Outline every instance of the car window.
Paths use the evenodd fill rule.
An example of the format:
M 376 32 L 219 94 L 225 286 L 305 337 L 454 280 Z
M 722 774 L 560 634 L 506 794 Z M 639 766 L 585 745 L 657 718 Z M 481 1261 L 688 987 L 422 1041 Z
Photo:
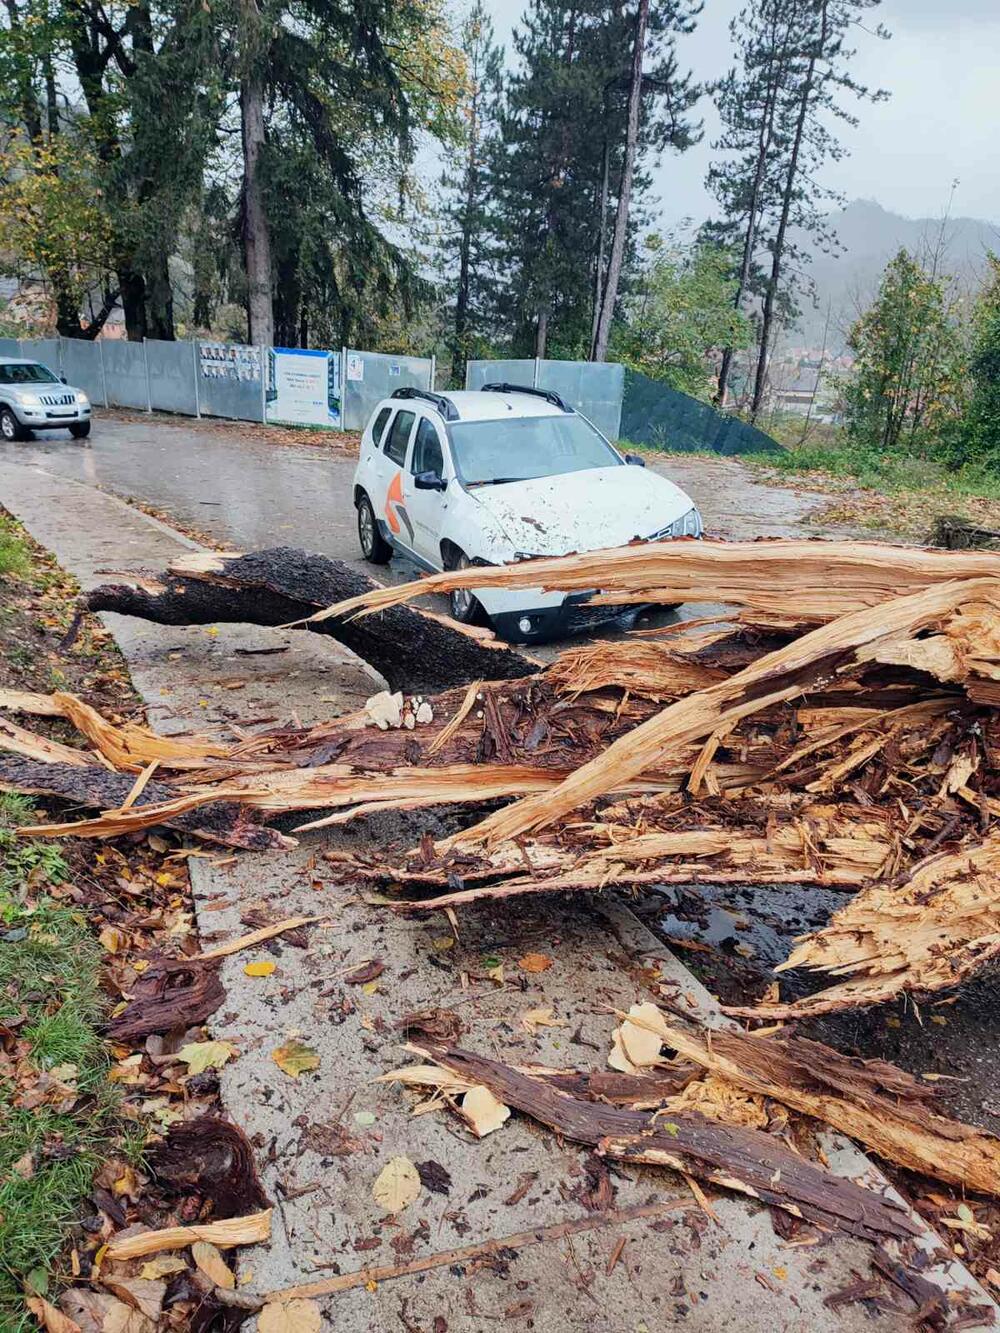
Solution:
M 390 415 L 392 410 L 390 407 L 384 407 L 378 414 L 372 426 L 372 440 L 375 446 L 379 445 L 383 431 Z
M 384 453 L 395 463 L 402 467 L 405 460 L 407 445 L 415 417 L 414 413 L 410 411 L 399 411 L 395 417 L 385 442 Z
M 450 430 L 453 459 L 456 469 L 466 485 L 491 484 L 552 476 L 578 471 L 623 465 L 623 460 L 595 429 L 580 416 L 561 413 L 534 417 L 509 417 L 505 419 L 452 423 Z
M 443 454 L 439 437 L 433 422 L 428 417 L 421 417 L 417 430 L 410 472 L 414 475 L 426 472 L 432 472 L 443 477 Z
M 58 383 L 58 377 L 46 367 L 38 363 L 15 363 L 0 363 L 0 384 L 23 384 Z

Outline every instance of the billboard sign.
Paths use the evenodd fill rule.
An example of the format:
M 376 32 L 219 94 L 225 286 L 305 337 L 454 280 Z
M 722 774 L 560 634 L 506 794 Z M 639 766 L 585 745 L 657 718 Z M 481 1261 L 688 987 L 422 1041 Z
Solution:
M 323 350 L 292 349 L 275 347 L 268 350 L 266 401 L 266 419 L 269 423 L 337 427 L 342 424 L 342 411 L 340 373 L 341 367 L 340 354 Z

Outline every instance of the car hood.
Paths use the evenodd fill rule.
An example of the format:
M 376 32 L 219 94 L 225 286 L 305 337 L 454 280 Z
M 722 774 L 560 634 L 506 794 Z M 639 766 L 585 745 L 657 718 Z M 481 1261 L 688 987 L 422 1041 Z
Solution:
M 519 552 L 534 555 L 557 555 L 623 545 L 636 538 L 649 538 L 693 508 L 693 501 L 680 487 L 653 471 L 628 465 L 586 470 L 518 482 L 471 488 L 470 495 L 494 518 Z

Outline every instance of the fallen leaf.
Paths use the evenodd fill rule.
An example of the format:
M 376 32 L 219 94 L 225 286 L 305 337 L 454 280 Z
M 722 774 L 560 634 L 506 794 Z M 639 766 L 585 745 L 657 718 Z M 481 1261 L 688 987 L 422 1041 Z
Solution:
M 162 1254 L 149 1261 L 141 1267 L 139 1276 L 144 1279 L 151 1280 L 171 1275 L 185 1270 L 187 1266 L 185 1262 L 179 1255 L 169 1254 Z
M 347 975 L 344 979 L 347 984 L 365 984 L 373 981 L 383 973 L 385 966 L 384 961 L 380 958 L 374 958 L 361 965 Z
M 177 1059 L 187 1064 L 189 1074 L 198 1074 L 209 1068 L 222 1068 L 238 1049 L 229 1042 L 215 1040 L 197 1043 L 190 1043 L 182 1047 L 177 1053 Z
M 105 925 L 101 930 L 98 937 L 100 943 L 105 950 L 114 955 L 122 951 L 127 943 L 127 938 L 121 930 L 111 925 Z
M 518 965 L 522 971 L 530 973 L 541 973 L 551 968 L 553 961 L 551 957 L 540 953 L 529 953 L 518 960 Z
M 432 938 L 431 943 L 433 948 L 440 951 L 444 951 L 453 948 L 456 941 L 452 935 L 443 936 L 437 936 Z
M 150 1320 L 157 1321 L 161 1315 L 163 1302 L 166 1292 L 166 1283 L 161 1280 L 150 1280 L 139 1278 L 122 1278 L 109 1276 L 102 1280 L 115 1297 Z
M 257 1325 L 258 1333 L 320 1333 L 322 1325 L 320 1308 L 315 1301 L 300 1298 L 282 1302 L 273 1302 L 264 1306 L 259 1315 Z
M 243 970 L 245 974 L 251 977 L 265 977 L 271 975 L 276 969 L 276 963 L 272 960 L 259 960 L 261 961 L 250 962 L 245 965 Z
M 81 1326 L 41 1297 L 28 1297 L 26 1301 L 27 1307 L 36 1318 L 47 1333 L 81 1333 Z
M 531 1034 L 535 1034 L 540 1027 L 565 1027 L 569 1024 L 564 1020 L 554 1018 L 554 1011 L 552 1007 L 541 1007 L 528 1010 L 521 1014 L 520 1021 L 523 1028 Z
M 421 1191 L 420 1179 L 416 1168 L 407 1157 L 398 1156 L 391 1159 L 382 1170 L 374 1183 L 372 1191 L 376 1203 L 387 1212 L 395 1214 L 415 1201 Z
M 11 1169 L 24 1180 L 29 1180 L 34 1176 L 35 1170 L 34 1157 L 29 1149 L 14 1163 Z
M 315 1050 L 297 1039 L 292 1039 L 272 1051 L 272 1058 L 281 1070 L 291 1077 L 297 1077 L 302 1073 L 316 1069 L 320 1063 L 320 1057 Z
M 461 1104 L 461 1111 L 478 1137 L 483 1137 L 501 1127 L 511 1115 L 510 1108 L 497 1100 L 489 1089 L 478 1084 L 466 1093 Z
M 131 1307 L 120 1300 L 114 1299 L 106 1313 L 101 1333 L 156 1333 L 155 1323 L 139 1310 Z
M 354 1113 L 354 1120 L 357 1125 L 362 1126 L 369 1126 L 376 1123 L 376 1115 L 369 1110 L 360 1110 Z
M 217 1286 L 229 1290 L 235 1288 L 235 1275 L 226 1263 L 221 1253 L 216 1246 L 206 1241 L 196 1241 L 191 1247 L 191 1255 L 196 1266 Z
M 452 1184 L 452 1180 L 448 1171 L 439 1163 L 433 1160 L 429 1160 L 415 1165 L 421 1184 L 432 1192 L 448 1196 Z

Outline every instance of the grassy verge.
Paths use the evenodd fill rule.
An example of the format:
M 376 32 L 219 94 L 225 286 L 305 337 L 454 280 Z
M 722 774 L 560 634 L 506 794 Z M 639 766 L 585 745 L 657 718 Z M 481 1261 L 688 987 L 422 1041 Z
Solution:
M 0 1160 L 0 1328 L 6 1333 L 33 1325 L 24 1313 L 25 1291 L 44 1295 L 57 1280 L 67 1228 L 93 1209 L 86 1206 L 94 1174 L 118 1129 L 115 1098 L 108 1080 L 109 1052 L 96 1028 L 104 1008 L 99 975 L 101 952 L 81 913 L 58 901 L 57 894 L 69 871 L 61 853 L 51 844 L 17 838 L 12 829 L 32 819 L 31 803 L 15 795 L 0 795 Z
M 955 470 L 917 453 L 879 451 L 852 445 L 837 428 L 824 427 L 804 442 L 797 442 L 786 432 L 787 453 L 743 459 L 766 479 L 785 485 L 792 479 L 812 489 L 829 492 L 839 497 L 815 516 L 813 521 L 880 530 L 914 540 L 927 540 L 938 516 L 957 515 L 979 526 L 1000 529 L 1000 475 L 971 463 Z

